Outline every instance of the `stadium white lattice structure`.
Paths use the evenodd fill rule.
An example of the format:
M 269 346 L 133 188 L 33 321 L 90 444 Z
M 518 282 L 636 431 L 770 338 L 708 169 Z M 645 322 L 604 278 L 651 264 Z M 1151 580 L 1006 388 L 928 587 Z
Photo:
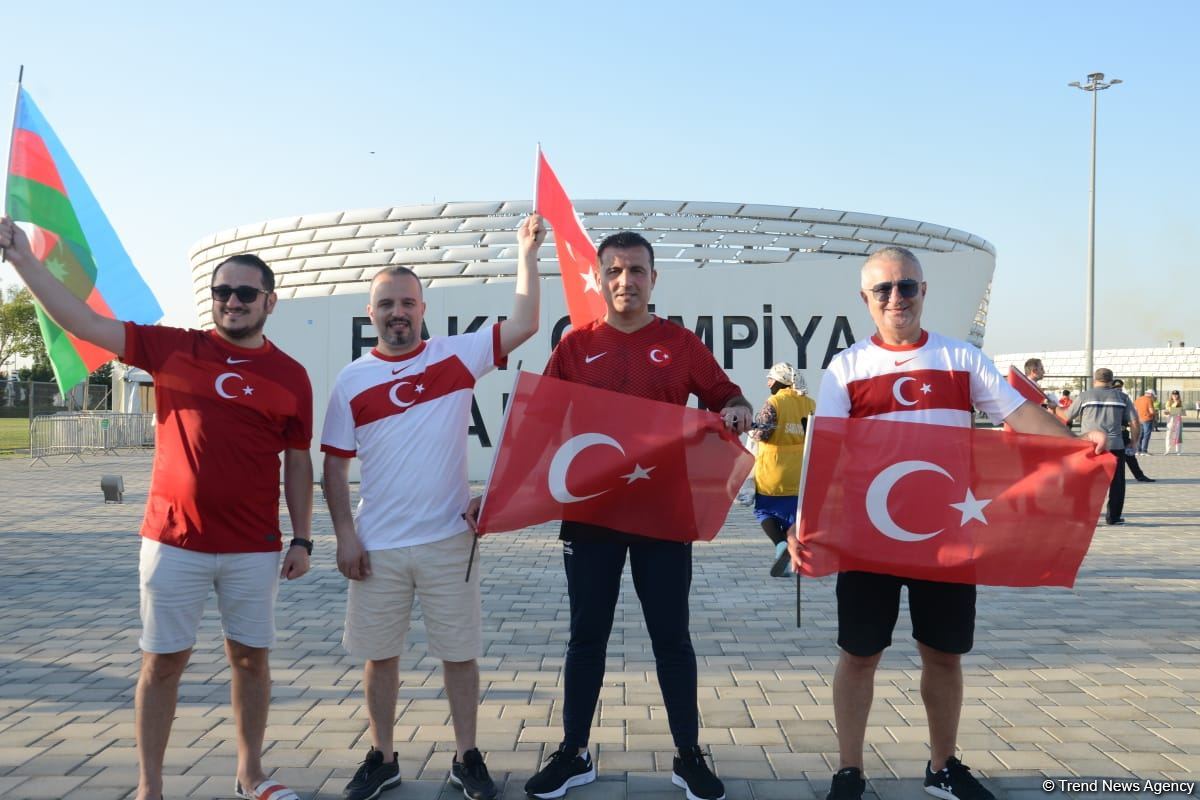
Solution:
M 196 243 L 189 252 L 196 304 L 202 325 L 211 325 L 209 287 L 213 268 L 230 255 L 251 252 L 266 260 L 277 273 L 279 296 L 284 299 L 366 292 L 365 283 L 384 265 L 410 266 L 428 286 L 449 286 L 509 279 L 515 274 L 517 250 L 516 227 L 531 208 L 530 200 L 437 203 L 293 216 L 245 225 L 215 233 Z M 574 204 L 594 242 L 618 230 L 637 230 L 653 244 L 658 270 L 702 268 L 710 264 L 743 265 L 794 263 L 801 269 L 807 259 L 835 257 L 860 258 L 890 244 L 903 246 L 917 252 L 983 251 L 994 257 L 994 246 L 977 235 L 945 226 L 897 217 L 828 209 L 720 202 L 633 200 L 577 200 Z M 981 344 L 986 323 L 989 288 L 980 303 L 967 338 Z M 559 273 L 551 236 L 539 253 L 539 271 L 545 276 Z

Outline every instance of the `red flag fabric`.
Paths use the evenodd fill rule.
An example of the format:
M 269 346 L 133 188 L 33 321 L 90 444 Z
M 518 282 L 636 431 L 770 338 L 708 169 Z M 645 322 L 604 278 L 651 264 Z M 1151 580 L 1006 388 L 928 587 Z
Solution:
M 1039 406 L 1044 406 L 1048 401 L 1046 396 L 1039 386 L 1014 365 L 1010 365 L 1007 378 L 1009 385 L 1019 393 L 1027 400 Z
M 1076 439 L 878 420 L 816 417 L 809 431 L 810 450 L 798 524 L 802 573 L 814 577 L 855 570 L 937 581 L 1004 586 L 1071 586 L 1091 540 L 1116 463 L 1111 455 L 1094 456 L 1094 445 Z
M 570 200 L 539 148 L 536 181 L 535 211 L 548 221 L 552 229 L 571 326 L 576 330 L 606 314 L 606 305 L 601 294 L 595 271 L 598 261 L 596 248 L 580 223 Z
M 1008 384 L 1027 400 L 1042 408 L 1050 401 L 1038 385 L 1014 365 L 1010 365 L 1007 376 Z M 1057 416 L 1053 409 L 1046 410 L 1056 421 L 1066 425 L 1066 422 Z M 1005 424 L 1004 429 L 1009 432 L 1013 430 L 1009 425 Z
M 557 519 L 593 524 L 633 534 L 674 541 L 712 540 L 724 523 L 735 496 L 753 466 L 754 458 L 713 412 L 641 398 L 522 371 L 517 380 L 477 527 L 482 534 L 514 530 Z

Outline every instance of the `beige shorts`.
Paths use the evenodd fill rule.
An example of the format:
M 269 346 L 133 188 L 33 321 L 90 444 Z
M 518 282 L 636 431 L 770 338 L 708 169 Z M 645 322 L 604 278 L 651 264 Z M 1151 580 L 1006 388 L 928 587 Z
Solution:
M 414 597 L 419 601 L 428 639 L 428 654 L 445 661 L 462 662 L 479 658 L 482 652 L 480 583 L 480 559 L 477 551 L 469 582 L 464 581 L 474 537 L 473 533 L 465 532 L 443 540 L 409 547 L 370 551 L 371 577 L 360 581 L 349 581 L 346 618 L 343 645 L 348 652 L 365 660 L 382 660 L 401 655 L 405 636 L 409 632 Z
M 142 538 L 140 555 L 140 609 L 143 628 L 139 643 L 142 650 L 151 653 L 175 653 L 193 648 L 208 595 L 215 589 L 224 637 L 256 649 L 273 647 L 275 640 L 274 607 L 279 585 L 281 552 L 214 554 L 192 551 Z

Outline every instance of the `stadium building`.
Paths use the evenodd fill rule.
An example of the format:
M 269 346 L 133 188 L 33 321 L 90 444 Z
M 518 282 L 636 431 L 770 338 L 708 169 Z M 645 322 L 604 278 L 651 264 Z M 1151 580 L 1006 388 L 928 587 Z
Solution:
M 907 246 L 921 259 L 934 301 L 925 307 L 926 326 L 982 345 L 995 258 L 993 246 L 978 236 L 945 226 L 896 217 L 824 209 L 717 202 L 625 200 L 578 200 L 574 204 L 594 242 L 618 230 L 636 230 L 653 243 L 658 274 L 653 309 L 697 332 L 756 406 L 766 398 L 765 370 L 778 360 L 794 363 L 815 393 L 822 370 L 836 353 L 874 331 L 868 311 L 859 297 L 859 267 L 867 255 L 887 245 Z M 410 266 L 425 284 L 427 334 L 452 334 L 490 325 L 511 310 L 517 251 L 516 225 L 532 208 L 529 200 L 443 203 L 326 213 L 256 222 L 213 234 L 194 245 L 189 254 L 196 305 L 203 326 L 211 325 L 209 288 L 214 267 L 227 257 L 248 251 L 265 259 L 277 273 L 279 302 L 266 330 L 270 338 L 307 367 L 313 383 L 318 431 L 334 377 L 342 367 L 375 344 L 374 331 L 365 312 L 369 279 L 386 264 Z M 538 254 L 542 282 L 541 329 L 509 358 L 509 368 L 489 374 L 477 386 L 470 430 L 472 480 L 485 478 L 498 440 L 503 410 L 518 367 L 539 373 L 568 324 L 552 236 Z

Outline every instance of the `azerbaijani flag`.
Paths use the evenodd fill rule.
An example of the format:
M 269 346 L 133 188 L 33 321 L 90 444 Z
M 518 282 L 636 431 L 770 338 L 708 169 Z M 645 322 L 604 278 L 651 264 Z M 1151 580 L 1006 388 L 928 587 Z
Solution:
M 10 154 L 5 211 L 13 220 L 33 224 L 31 244 L 35 254 L 64 285 L 96 311 L 107 317 L 149 324 L 162 318 L 162 309 L 137 271 L 77 167 L 27 92 L 21 87 L 18 96 Z M 64 394 L 100 365 L 112 359 L 115 355 L 69 334 L 56 324 L 38 305 L 36 309 L 41 332 L 60 389 Z

